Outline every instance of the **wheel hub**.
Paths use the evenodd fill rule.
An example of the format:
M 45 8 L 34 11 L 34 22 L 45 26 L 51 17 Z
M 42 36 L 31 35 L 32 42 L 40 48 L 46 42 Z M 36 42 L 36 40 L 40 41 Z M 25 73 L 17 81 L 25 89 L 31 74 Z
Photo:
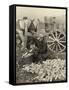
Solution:
M 60 42 L 59 41 L 57 38 L 53 41 L 56 43 Z

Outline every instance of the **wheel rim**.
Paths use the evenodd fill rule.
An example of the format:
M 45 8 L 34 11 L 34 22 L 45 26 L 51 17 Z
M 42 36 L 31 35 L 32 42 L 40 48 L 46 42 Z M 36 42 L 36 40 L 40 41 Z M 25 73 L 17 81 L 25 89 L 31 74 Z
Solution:
M 51 31 L 53 32 L 49 33 L 47 43 L 49 49 L 54 52 L 63 52 L 66 48 L 65 43 L 66 45 L 66 41 L 65 34 L 59 31 Z

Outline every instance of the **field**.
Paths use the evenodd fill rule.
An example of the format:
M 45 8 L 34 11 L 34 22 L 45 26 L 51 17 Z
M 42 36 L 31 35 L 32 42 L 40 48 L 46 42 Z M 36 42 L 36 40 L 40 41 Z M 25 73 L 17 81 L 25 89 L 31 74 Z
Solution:
M 28 65 L 23 65 L 23 66 L 17 73 L 17 82 L 19 83 L 23 83 L 24 82 L 25 83 L 30 82 L 28 83 L 33 82 L 39 82 L 43 81 L 44 82 L 59 81 L 65 80 L 66 76 L 65 78 L 66 72 L 65 74 L 66 70 L 65 60 L 57 59 L 52 59 L 54 60 L 49 60 L 43 61 L 42 65 L 41 63 L 35 64 L 36 63 L 32 63 Z
M 29 83 L 42 82 L 46 82 L 61 81 L 65 81 L 66 79 L 66 39 L 65 32 L 64 23 L 58 22 L 59 21 L 57 17 L 56 23 L 55 24 L 55 19 L 56 17 L 53 17 L 54 22 L 51 22 L 47 23 L 49 22 L 44 23 L 46 22 L 41 22 L 41 21 L 37 19 L 38 23 L 37 25 L 36 20 L 31 20 L 31 24 L 29 21 L 30 24 L 28 28 L 28 26 L 23 27 L 20 31 L 20 27 L 16 27 L 19 28 L 19 29 L 17 29 L 16 38 L 16 83 Z M 23 42 L 20 42 L 20 38 L 21 37 L 22 38 L 21 41 Z M 20 25 L 15 25 L 18 26 L 19 26 Z M 35 63 L 34 60 L 34 58 L 35 59 Z M 38 25 L 37 27 L 35 26 Z M 28 38 L 31 37 L 33 38 Z M 20 37 L 19 36 L 20 33 Z M 31 54 L 30 52 L 31 50 Z M 21 31 L 22 30 L 24 31 Z M 35 58 L 36 57 L 36 60 Z
M 47 59 L 42 61 L 42 63 L 38 62 L 39 63 L 34 63 L 31 61 L 31 57 L 30 59 L 22 59 L 22 54 L 24 53 L 17 52 L 16 56 L 17 54 L 17 62 L 19 62 L 15 65 L 17 66 L 16 71 L 16 82 L 19 83 L 30 83 L 34 82 L 32 83 L 37 82 L 45 82 L 60 81 L 64 81 L 66 78 L 66 59 L 64 58 L 65 56 L 64 55 L 66 54 L 59 55 L 59 57 L 54 59 L 55 58 L 50 59 L 50 58 Z M 61 59 L 60 57 L 61 55 Z

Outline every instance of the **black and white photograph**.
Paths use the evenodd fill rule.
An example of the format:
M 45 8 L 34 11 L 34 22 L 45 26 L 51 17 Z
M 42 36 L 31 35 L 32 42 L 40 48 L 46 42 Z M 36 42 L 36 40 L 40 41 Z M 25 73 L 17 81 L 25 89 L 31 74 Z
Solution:
M 44 7 L 30 7 L 24 6 L 26 7 L 20 6 L 16 6 L 16 82 L 17 84 L 26 83 L 39 83 L 43 82 L 47 83 L 54 82 L 63 82 L 67 80 L 67 57 L 66 59 L 67 51 L 67 39 L 66 32 L 67 34 L 66 23 L 66 9 L 64 8 L 59 8 L 53 7 L 55 8 L 49 7 L 51 8 L 47 7 L 43 8 Z

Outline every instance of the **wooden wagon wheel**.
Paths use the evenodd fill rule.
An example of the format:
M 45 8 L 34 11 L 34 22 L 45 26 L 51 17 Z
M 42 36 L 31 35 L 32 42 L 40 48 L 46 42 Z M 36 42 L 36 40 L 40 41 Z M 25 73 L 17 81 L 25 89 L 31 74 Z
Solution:
M 51 51 L 59 53 L 59 52 L 63 52 L 66 48 L 65 43 L 66 45 L 66 42 L 65 33 L 59 32 L 61 31 L 55 30 L 57 31 L 51 31 L 53 32 L 49 33 L 47 43 L 48 47 Z

